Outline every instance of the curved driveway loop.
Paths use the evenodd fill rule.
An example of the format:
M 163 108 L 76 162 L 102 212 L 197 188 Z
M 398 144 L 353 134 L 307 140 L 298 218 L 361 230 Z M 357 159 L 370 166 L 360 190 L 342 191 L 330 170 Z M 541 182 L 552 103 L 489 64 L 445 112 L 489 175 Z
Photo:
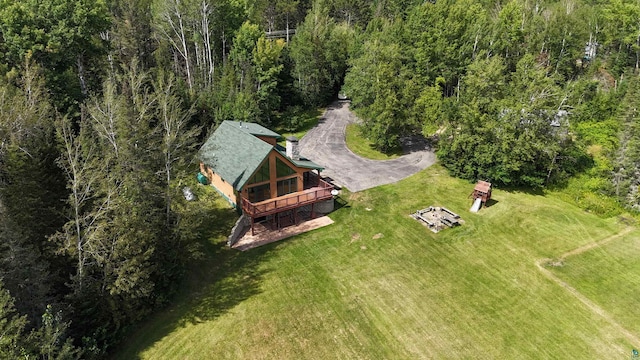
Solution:
M 331 178 L 335 184 L 346 187 L 353 192 L 360 191 L 382 185 L 396 182 L 409 176 L 434 164 L 437 157 L 426 142 L 409 144 L 406 150 L 407 154 L 393 160 L 376 160 L 366 159 L 356 155 L 347 148 L 345 138 L 345 132 L 347 124 L 358 121 L 356 117 L 350 110 L 348 102 L 335 102 L 328 108 L 316 127 L 310 130 L 300 141 L 300 154 L 326 168 L 321 174 Z

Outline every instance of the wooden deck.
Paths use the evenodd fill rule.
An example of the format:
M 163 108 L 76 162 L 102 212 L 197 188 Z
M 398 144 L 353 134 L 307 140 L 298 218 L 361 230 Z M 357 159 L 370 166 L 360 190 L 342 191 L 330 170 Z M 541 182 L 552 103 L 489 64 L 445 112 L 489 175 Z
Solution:
M 260 225 L 260 229 L 255 233 L 248 231 L 231 247 L 238 250 L 244 251 L 267 244 L 294 236 L 332 224 L 333 220 L 326 216 L 321 217 L 305 221 L 303 221 L 296 225 L 289 226 L 279 230 L 274 230 Z
M 252 203 L 248 200 L 242 197 L 242 208 L 244 213 L 254 219 L 260 217 L 270 215 L 308 205 L 322 201 L 329 200 L 334 196 L 331 193 L 333 186 L 318 178 L 318 186 L 312 188 L 256 203 Z

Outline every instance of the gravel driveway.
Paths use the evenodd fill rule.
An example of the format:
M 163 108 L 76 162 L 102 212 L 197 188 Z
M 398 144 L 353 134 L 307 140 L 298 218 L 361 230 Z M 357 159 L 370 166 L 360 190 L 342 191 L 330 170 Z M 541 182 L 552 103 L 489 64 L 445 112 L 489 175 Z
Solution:
M 435 164 L 436 156 L 427 142 L 423 140 L 419 141 L 403 140 L 403 146 L 406 155 L 390 160 L 371 160 L 356 155 L 347 148 L 345 138 L 345 132 L 347 124 L 359 121 L 349 109 L 349 102 L 339 101 L 334 103 L 328 108 L 319 121 L 318 125 L 309 131 L 300 141 L 300 154 L 325 167 L 322 175 L 331 178 L 336 185 L 343 186 L 354 192 L 360 191 L 382 185 L 396 182 Z

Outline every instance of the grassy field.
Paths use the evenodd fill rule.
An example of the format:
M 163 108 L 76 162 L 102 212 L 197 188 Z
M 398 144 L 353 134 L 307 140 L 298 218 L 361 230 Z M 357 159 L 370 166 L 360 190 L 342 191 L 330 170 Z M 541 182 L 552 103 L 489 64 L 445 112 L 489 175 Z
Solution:
M 362 157 L 375 160 L 387 160 L 397 158 L 403 154 L 400 150 L 396 152 L 388 154 L 383 153 L 375 149 L 372 142 L 362 136 L 360 128 L 358 124 L 351 124 L 347 125 L 345 134 L 347 147 L 354 153 Z
M 622 236 L 606 239 L 598 246 L 552 261 L 553 265 L 548 267 L 557 278 L 569 284 L 578 292 L 590 300 L 585 304 L 594 308 L 598 311 L 603 311 L 605 316 L 612 324 L 616 324 L 630 333 L 628 336 L 630 340 L 634 340 L 636 346 L 640 346 L 640 311 L 636 311 L 640 298 L 640 260 L 640 235 L 635 231 Z
M 600 219 L 551 196 L 494 190 L 492 204 L 476 214 L 469 213 L 472 184 L 451 178 L 437 165 L 403 181 L 354 194 L 343 194 L 344 205 L 331 215 L 336 224 L 297 237 L 242 253 L 224 247 L 224 231 L 216 231 L 216 225 L 229 226 L 229 213 L 212 207 L 209 240 L 205 244 L 206 258 L 196 265 L 182 296 L 175 306 L 153 317 L 129 338 L 115 359 L 419 359 L 484 359 L 605 359 L 628 358 L 640 331 L 640 312 L 634 299 L 640 286 L 640 243 L 635 229 L 617 238 L 610 237 L 630 229 L 616 219 Z M 463 216 L 465 225 L 434 234 L 407 215 L 430 205 L 442 205 Z M 547 266 L 547 259 L 560 259 L 569 252 L 603 240 L 602 245 L 564 258 L 563 266 Z

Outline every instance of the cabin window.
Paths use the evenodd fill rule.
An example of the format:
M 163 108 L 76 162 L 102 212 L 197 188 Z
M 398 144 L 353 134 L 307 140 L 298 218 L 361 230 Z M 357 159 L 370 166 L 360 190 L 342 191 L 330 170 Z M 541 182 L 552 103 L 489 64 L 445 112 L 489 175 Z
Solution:
M 258 170 L 252 177 L 249 181 L 249 184 L 259 183 L 261 182 L 268 181 L 270 178 L 269 163 L 268 159 L 266 159 Z
M 282 196 L 287 194 L 292 193 L 297 191 L 297 177 L 292 178 L 283 180 L 277 182 L 277 194 L 278 196 Z
M 278 158 L 276 158 L 276 168 L 277 178 L 285 177 L 290 175 L 295 174 L 295 171 L 284 162 Z
M 260 185 L 248 188 L 248 200 L 253 203 L 261 202 L 270 198 L 270 184 L 269 183 Z

